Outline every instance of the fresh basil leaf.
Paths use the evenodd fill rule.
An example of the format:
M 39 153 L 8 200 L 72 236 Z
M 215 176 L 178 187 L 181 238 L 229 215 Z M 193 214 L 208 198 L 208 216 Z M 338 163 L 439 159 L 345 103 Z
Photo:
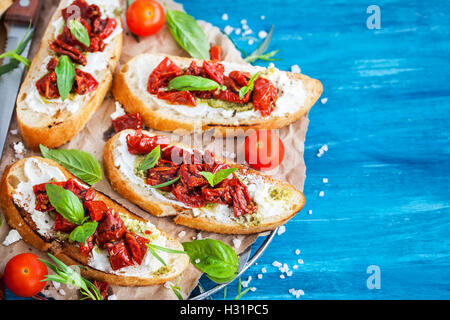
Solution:
M 258 72 L 249 80 L 248 84 L 240 89 L 239 94 L 240 99 L 241 99 L 249 92 L 253 91 L 254 87 L 254 83 L 259 76 L 260 76 L 260 72 Z
M 194 18 L 184 12 L 173 10 L 166 10 L 166 18 L 169 29 L 176 42 L 192 57 L 198 59 L 209 60 L 210 56 L 209 51 L 210 45 L 205 33 Z
M 59 213 L 68 221 L 74 224 L 81 225 L 84 221 L 84 210 L 83 205 L 77 196 L 72 192 L 61 187 L 57 185 L 51 184 L 46 184 L 45 186 L 49 200 L 51 204 L 56 210 Z
M 154 167 L 157 163 L 159 160 L 161 156 L 161 149 L 159 144 L 158 146 L 153 149 L 150 153 L 148 153 L 139 167 L 138 170 L 141 171 L 147 170 Z
M 67 98 L 72 89 L 75 79 L 75 68 L 72 62 L 68 56 L 62 55 L 59 59 L 58 64 L 55 69 L 57 80 L 57 84 L 58 90 L 63 102 Z
M 69 238 L 73 241 L 79 242 L 83 244 L 83 246 L 86 242 L 87 238 L 93 235 L 96 230 L 98 225 L 98 221 L 90 221 L 80 225 L 71 232 Z
M 153 189 L 157 189 L 165 187 L 173 184 L 177 182 L 180 178 L 180 176 L 178 176 L 178 177 L 174 179 L 158 185 L 150 186 L 149 184 L 149 187 Z
M 189 256 L 192 264 L 200 270 L 205 273 L 208 277 L 214 281 L 226 282 L 228 281 L 221 281 L 230 279 L 238 273 L 238 258 L 236 252 L 229 246 L 218 240 L 210 239 L 205 239 L 203 240 L 195 240 L 191 242 L 186 242 L 182 243 L 184 249 Z
M 62 149 L 50 149 L 42 145 L 40 145 L 41 152 L 44 157 L 55 161 L 61 165 L 77 177 L 86 183 L 92 185 L 101 180 L 102 180 L 102 173 L 100 164 L 95 157 L 90 154 L 83 151 Z
M 88 31 L 84 25 L 79 21 L 75 19 L 73 19 L 69 21 L 69 28 L 73 36 L 80 42 L 87 47 L 91 46 L 90 45 L 90 39 Z
M 228 168 L 219 171 L 215 174 L 214 174 L 210 172 L 200 172 L 200 176 L 201 174 L 209 183 L 212 187 L 214 187 L 224 180 L 230 175 L 236 171 L 237 171 L 237 168 Z
M 183 75 L 175 78 L 170 81 L 168 86 L 168 90 L 189 91 L 209 91 L 218 89 L 222 86 L 215 81 L 210 79 L 198 76 L 187 75 Z
M 199 172 L 199 174 L 203 176 L 209 183 L 213 188 L 215 186 L 214 179 L 215 175 L 213 173 L 209 172 Z

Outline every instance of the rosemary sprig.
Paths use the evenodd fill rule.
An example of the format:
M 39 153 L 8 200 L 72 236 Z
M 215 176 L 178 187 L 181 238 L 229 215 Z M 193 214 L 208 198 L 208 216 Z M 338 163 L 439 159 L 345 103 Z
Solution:
M 269 61 L 276 61 L 281 59 L 279 59 L 271 58 L 274 56 L 280 51 L 276 50 L 266 53 L 272 39 L 274 28 L 274 26 L 272 26 L 267 36 L 264 41 L 260 44 L 256 50 L 249 55 L 248 55 L 243 59 L 247 62 L 252 63 L 258 60 Z

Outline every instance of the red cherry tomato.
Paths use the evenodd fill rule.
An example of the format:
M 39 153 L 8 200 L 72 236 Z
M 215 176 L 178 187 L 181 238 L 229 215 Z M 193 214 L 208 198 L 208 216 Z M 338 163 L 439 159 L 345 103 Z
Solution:
M 285 151 L 283 142 L 275 133 L 269 130 L 260 130 L 254 132 L 247 137 L 244 143 L 245 160 L 251 167 L 258 170 L 267 171 L 274 169 L 280 165 L 284 158 Z
M 151 0 L 136 0 L 128 8 L 126 16 L 127 24 L 131 32 L 139 36 L 148 36 L 157 33 L 161 29 L 165 22 L 165 13 L 163 8 L 157 1 Z
M 42 291 L 46 284 L 46 281 L 41 282 L 48 273 L 47 267 L 40 261 L 39 261 L 37 256 L 31 253 L 24 253 L 15 256 L 7 263 L 4 272 L 4 282 L 11 292 L 20 297 L 30 297 L 35 295 Z

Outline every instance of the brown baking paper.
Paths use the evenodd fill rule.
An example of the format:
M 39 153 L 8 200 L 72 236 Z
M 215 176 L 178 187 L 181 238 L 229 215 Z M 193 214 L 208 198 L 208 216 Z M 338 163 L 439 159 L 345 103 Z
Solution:
M 295 123 L 277 132 L 284 142 L 286 153 L 285 158 L 280 167 L 271 173 L 276 178 L 288 181 L 299 189 L 303 190 L 306 169 L 303 157 L 305 136 L 309 121 L 306 116 Z M 233 239 L 239 238 L 242 242 L 239 248 L 235 248 L 238 254 L 242 252 L 254 242 L 259 235 L 241 236 L 228 236 L 204 232 L 200 232 L 174 224 L 171 218 L 157 218 L 145 212 L 116 193 L 105 178 L 100 182 L 96 184 L 95 188 L 122 204 L 133 212 L 149 220 L 161 229 L 182 241 L 189 241 L 195 238 L 211 238 L 218 239 L 233 246 Z M 62 148 L 83 150 L 92 153 L 101 163 L 104 145 L 112 133 L 110 116 L 115 110 L 115 101 L 109 92 L 102 105 L 85 127 L 74 139 Z M 120 62 L 124 64 L 132 57 L 144 52 L 161 53 L 171 55 L 188 56 L 176 43 L 165 25 L 156 35 L 141 39 L 139 43 L 125 29 L 123 51 Z M 226 143 L 220 139 L 214 139 L 211 133 L 205 133 L 202 140 L 202 135 L 193 135 L 183 136 L 186 143 L 186 137 L 198 147 L 207 148 L 213 151 L 219 156 L 225 156 L 237 162 L 244 163 L 242 147 L 243 138 L 233 139 L 226 139 Z M 145 287 L 126 287 L 112 286 L 109 293 L 118 299 L 177 299 L 169 286 L 160 285 Z M 218 28 L 200 20 L 200 25 L 205 31 L 212 45 L 220 45 L 224 52 L 224 60 L 244 63 L 239 52 L 228 38 Z M 15 114 L 11 122 L 10 131 L 6 141 L 3 157 L 0 166 L 0 170 L 2 174 L 6 166 L 15 162 L 18 158 L 31 156 L 36 154 L 29 150 L 25 150 L 24 154 L 18 156 L 13 149 L 13 144 L 22 140 L 18 132 Z M 57 6 L 58 0 L 45 0 L 43 5 L 29 56 L 33 58 L 39 47 L 41 39 L 48 22 Z M 0 272 L 4 269 L 5 265 L 14 255 L 25 252 L 32 252 L 45 259 L 49 259 L 45 253 L 39 252 L 21 240 L 8 246 L 0 245 Z M 179 283 L 184 297 L 188 297 L 197 284 L 202 273 L 191 265 L 182 275 Z M 43 292 L 46 296 L 58 299 L 79 299 L 77 291 L 64 285 L 60 286 L 49 283 Z M 4 240 L 10 229 L 7 224 L 3 223 L 0 229 L 0 243 Z M 171 1 L 163 1 L 171 9 L 183 10 L 182 6 Z M 181 239 L 179 235 L 181 231 L 185 231 L 185 235 Z M 176 140 L 181 140 L 176 136 L 171 137 Z M 176 283 L 177 279 L 170 282 Z

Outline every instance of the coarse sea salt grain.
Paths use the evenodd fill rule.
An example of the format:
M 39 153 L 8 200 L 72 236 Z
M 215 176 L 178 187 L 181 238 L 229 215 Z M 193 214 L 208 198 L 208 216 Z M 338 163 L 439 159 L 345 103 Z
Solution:
M 326 184 L 326 182 L 327 184 L 329 180 L 328 179 L 328 178 L 324 178 L 323 177 L 322 182 Z
M 111 295 L 106 299 L 111 300 L 117 300 L 117 296 L 113 294 Z
M 241 281 L 241 283 L 242 287 L 247 288 L 252 279 L 252 278 L 250 275 L 246 281 Z
M 298 249 L 296 249 L 295 254 L 298 255 L 302 252 Z
M 294 265 L 293 268 L 295 270 L 299 269 L 298 268 L 298 265 Z
M 266 31 L 262 30 L 263 31 L 259 31 L 258 36 L 258 37 L 262 39 L 266 38 L 268 34 L 267 33 Z
M 261 18 L 261 20 L 265 20 L 265 16 L 263 15 L 259 18 Z
M 234 28 L 230 26 L 227 25 L 224 29 L 224 32 L 228 35 L 229 35 L 233 32 Z
M 266 273 L 267 271 L 265 267 L 264 266 L 261 270 L 262 273 Z
M 254 44 L 254 40 L 253 39 L 249 39 L 248 43 L 249 45 L 253 45 Z
M 256 287 L 252 287 L 250 290 L 250 291 L 254 292 L 258 289 Z
M 275 267 L 281 267 L 282 265 L 280 262 L 276 261 L 275 261 L 271 264 Z
M 322 104 L 326 104 L 328 100 L 328 98 L 322 98 L 321 101 Z
M 242 25 L 246 25 L 247 24 L 247 20 L 245 19 L 243 19 L 240 21 Z
M 258 279 L 262 279 L 263 277 L 263 275 L 261 274 L 259 274 L 257 275 Z
M 241 29 L 240 28 L 236 28 L 235 30 L 235 34 L 238 35 L 241 33 Z
M 285 279 L 285 276 L 284 275 L 280 275 L 281 280 L 282 279 Z
M 319 193 L 319 197 L 323 197 L 325 195 L 324 191 L 320 191 Z
M 309 210 L 308 213 L 310 215 L 312 215 L 312 210 Z
M 24 155 L 25 152 L 25 148 L 22 142 L 20 141 L 17 142 L 13 144 L 13 148 L 15 152 L 15 157 L 18 159 L 22 159 Z
M 277 232 L 277 233 L 279 236 L 283 234 L 284 232 L 285 234 L 286 228 L 283 224 L 283 226 L 280 226 Z
M 304 264 L 304 261 L 302 259 L 298 259 L 297 263 L 298 262 L 300 264 Z
M 181 231 L 178 235 L 179 238 L 183 238 L 186 234 L 186 232 L 185 231 Z
M 200 259 L 196 259 L 195 262 L 197 264 L 201 263 L 200 262 Z
M 301 71 L 300 67 L 297 65 L 292 65 L 291 68 L 291 72 L 296 73 L 300 73 Z
M 8 246 L 18 241 L 22 238 L 18 231 L 15 229 L 11 229 L 8 234 L 4 240 L 2 244 L 5 246 Z
M 224 13 L 222 16 L 222 20 L 227 21 L 229 17 L 228 18 L 228 14 Z
M 234 239 L 233 240 L 233 244 L 236 249 L 239 249 L 241 245 L 242 241 L 242 240 L 236 238 Z

